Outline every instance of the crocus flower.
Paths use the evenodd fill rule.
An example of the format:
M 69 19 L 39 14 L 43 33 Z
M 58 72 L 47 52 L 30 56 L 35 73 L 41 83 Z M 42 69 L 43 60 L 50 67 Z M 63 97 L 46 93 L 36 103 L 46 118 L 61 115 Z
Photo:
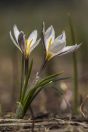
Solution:
M 78 45 L 76 44 L 72 46 L 66 46 L 66 38 L 65 31 L 63 31 L 61 35 L 56 38 L 55 37 L 55 32 L 53 26 L 52 25 L 45 31 L 44 36 L 44 40 L 46 51 L 46 60 L 49 60 L 55 56 L 58 55 L 60 56 L 68 53 L 73 52 L 80 47 L 81 44 Z
M 37 30 L 34 30 L 29 36 L 27 40 L 25 37 L 25 35 L 23 31 L 19 31 L 16 25 L 13 26 L 13 30 L 14 38 L 13 36 L 10 30 L 10 36 L 12 41 L 15 45 L 22 53 L 23 55 L 24 53 L 24 56 L 28 58 L 33 49 L 39 44 L 40 40 L 41 39 L 37 40 Z

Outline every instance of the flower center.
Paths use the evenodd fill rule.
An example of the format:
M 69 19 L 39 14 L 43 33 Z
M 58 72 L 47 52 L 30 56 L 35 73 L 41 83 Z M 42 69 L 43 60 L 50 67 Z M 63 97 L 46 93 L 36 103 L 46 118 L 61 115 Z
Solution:
M 50 38 L 48 44 L 48 51 L 52 43 L 52 38 Z
M 49 49 L 52 44 L 52 38 L 50 38 L 48 43 L 48 47 L 47 50 L 48 48 L 46 55 L 46 59 L 49 61 L 52 57 L 52 53 L 49 52 Z
M 29 41 L 27 39 L 26 42 L 26 56 L 30 56 L 29 55 L 31 51 L 30 50 L 31 44 L 32 46 L 33 39 Z

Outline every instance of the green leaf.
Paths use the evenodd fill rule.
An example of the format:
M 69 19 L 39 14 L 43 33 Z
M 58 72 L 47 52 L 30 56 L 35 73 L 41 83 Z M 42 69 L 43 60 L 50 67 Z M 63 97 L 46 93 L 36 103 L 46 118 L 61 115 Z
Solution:
M 34 87 L 35 88 L 31 88 L 36 90 L 36 88 L 44 85 L 47 83 L 49 83 L 49 82 L 53 80 L 51 79 L 53 79 L 61 74 L 62 73 L 58 73 L 58 74 L 51 75 L 47 77 L 46 78 L 39 81 L 38 81 Z M 26 95 L 25 93 L 26 97 L 25 98 L 30 94 L 31 90 L 29 88 L 29 93 L 28 90 Z
M 61 73 L 52 75 L 49 76 L 44 79 L 43 79 L 37 83 L 34 87 L 30 89 L 28 93 L 24 99 L 23 103 L 24 109 L 25 113 L 27 109 L 28 108 L 32 101 L 37 95 L 44 87 L 45 86 L 48 84 L 49 84 L 55 81 L 56 77 L 58 77 Z M 61 80 L 61 79 L 60 78 L 60 80 Z
M 64 78 L 59 78 L 55 79 L 55 77 L 51 82 L 51 80 L 46 83 L 46 84 L 41 87 L 41 86 L 37 88 L 32 98 L 31 102 L 34 100 L 32 99 L 36 99 L 35 98 L 41 90 L 45 88 L 45 86 L 47 86 L 49 84 L 55 83 L 55 82 L 67 79 L 69 79 L 69 77 L 62 77 Z
M 47 84 L 47 83 L 50 83 L 50 81 L 51 81 L 60 75 L 59 75 L 63 73 L 58 73 L 58 74 L 51 75 L 45 78 L 45 79 L 43 79 L 37 82 L 36 85 L 33 88 L 31 88 L 31 90 L 29 89 L 29 92 L 27 91 L 26 97 L 25 98 L 27 98 L 28 95 L 30 96 L 31 90 L 33 90 L 34 92 L 32 92 L 32 94 L 35 92 L 38 87 L 41 87 Z M 25 99 L 24 99 L 25 100 Z M 25 101 L 24 101 L 25 102 Z
M 33 64 L 33 60 L 32 60 L 29 68 L 27 78 L 26 78 L 24 86 L 22 91 L 21 102 L 24 98 L 24 96 L 27 89 L 28 84 L 32 70 Z
M 60 73 L 55 74 L 47 76 L 47 77 L 39 81 L 38 81 L 37 85 L 41 85 L 40 86 L 44 83 L 47 83 L 47 81 L 52 80 L 52 79 L 57 77 L 63 73 L 64 72 L 60 72 Z
M 23 104 L 22 106 L 21 102 L 17 102 L 17 107 L 16 114 L 16 118 L 22 118 L 24 113 Z
M 23 103 L 24 108 L 24 112 L 26 112 L 28 108 L 31 103 L 31 98 L 32 100 L 33 95 L 38 87 L 35 86 L 34 88 L 30 89 L 26 97 L 24 98 Z

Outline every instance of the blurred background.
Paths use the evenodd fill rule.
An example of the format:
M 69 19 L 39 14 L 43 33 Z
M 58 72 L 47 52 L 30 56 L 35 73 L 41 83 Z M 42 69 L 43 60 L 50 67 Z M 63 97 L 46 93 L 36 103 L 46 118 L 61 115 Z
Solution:
M 26 37 L 35 29 L 37 29 L 40 36 L 42 27 L 42 22 L 45 21 L 46 27 L 47 29 L 49 25 L 53 25 L 55 29 L 56 33 L 56 37 L 57 36 L 64 30 L 66 31 L 67 41 L 67 45 L 71 45 L 71 36 L 69 24 L 68 19 L 68 15 L 70 12 L 72 19 L 72 20 L 74 27 L 76 41 L 78 44 L 82 42 L 83 43 L 81 47 L 77 52 L 78 68 L 78 80 L 79 92 L 83 97 L 87 95 L 88 89 L 88 74 L 87 70 L 88 64 L 88 0 L 13 0 L 15 1 L 9 0 L 8 1 L 2 0 L 4 1 L 0 1 L 0 102 L 2 110 L 3 113 L 12 112 L 10 111 L 14 112 L 16 108 L 16 103 L 19 97 L 20 80 L 21 62 L 21 55 L 17 48 L 14 45 L 11 40 L 9 35 L 9 31 L 12 30 L 14 24 L 16 24 L 20 30 L 22 30 L 26 33 Z M 59 106 L 60 101 L 61 101 L 60 97 L 56 92 L 53 87 L 49 87 L 40 93 L 33 103 L 33 106 L 36 112 L 41 112 L 45 111 L 54 112 L 52 111 L 58 112 L 60 107 Z M 63 76 L 72 76 L 73 74 L 72 59 L 72 54 L 68 54 L 70 55 L 61 56 L 61 57 L 58 56 L 51 60 L 47 66 L 46 71 L 46 75 L 49 74 L 56 73 L 61 71 L 65 71 L 64 72 Z M 40 42 L 40 44 L 32 53 L 30 58 L 33 58 L 34 62 L 33 73 L 33 78 L 39 69 L 43 61 L 43 59 L 44 53 L 42 48 L 42 44 Z M 66 87 L 66 88 L 71 90 L 73 87 L 71 79 L 66 81 L 63 81 L 58 84 L 58 82 L 55 87 L 59 88 L 60 87 Z M 55 107 L 52 106 L 54 105 Z

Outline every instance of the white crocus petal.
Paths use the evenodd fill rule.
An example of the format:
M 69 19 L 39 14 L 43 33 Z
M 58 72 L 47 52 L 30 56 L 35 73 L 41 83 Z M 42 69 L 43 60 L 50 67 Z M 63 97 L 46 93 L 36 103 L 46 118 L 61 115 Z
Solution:
M 53 42 L 55 38 L 55 32 L 53 26 L 51 25 L 46 31 L 44 35 L 45 35 L 45 39 L 48 39 L 49 37 L 53 37 Z
M 77 45 L 76 43 L 75 45 L 71 46 L 64 47 L 61 52 L 58 53 L 58 55 L 63 55 L 76 51 L 81 45 L 82 44 Z
M 32 52 L 39 43 L 40 43 L 41 39 L 38 39 L 32 46 L 31 48 L 30 46 L 30 52 Z
M 49 51 L 55 54 L 57 54 L 57 52 L 61 51 L 66 45 L 66 41 L 65 32 L 62 33 L 62 34 L 55 39 L 54 43 L 50 46 Z
M 22 52 L 21 48 L 19 46 L 14 39 L 10 30 L 10 37 L 12 41 L 18 49 Z
M 13 28 L 15 38 L 18 44 L 18 37 L 20 33 L 16 25 L 14 25 Z
M 51 25 L 46 31 L 44 35 L 44 39 L 46 50 L 48 51 L 50 39 L 51 39 L 51 43 L 53 43 L 55 39 L 55 32 L 53 26 Z
M 54 42 L 50 47 L 49 50 L 49 52 L 51 52 L 55 54 L 56 54 L 62 50 L 65 46 L 65 43 Z
M 29 44 L 31 43 L 30 47 L 32 47 L 32 45 L 36 42 L 37 36 L 37 30 L 34 30 L 30 35 L 28 38 L 28 40 L 27 40 Z
M 56 38 L 55 41 L 59 42 L 60 43 L 64 43 L 66 47 L 66 38 L 65 31 L 63 31 L 61 35 Z

